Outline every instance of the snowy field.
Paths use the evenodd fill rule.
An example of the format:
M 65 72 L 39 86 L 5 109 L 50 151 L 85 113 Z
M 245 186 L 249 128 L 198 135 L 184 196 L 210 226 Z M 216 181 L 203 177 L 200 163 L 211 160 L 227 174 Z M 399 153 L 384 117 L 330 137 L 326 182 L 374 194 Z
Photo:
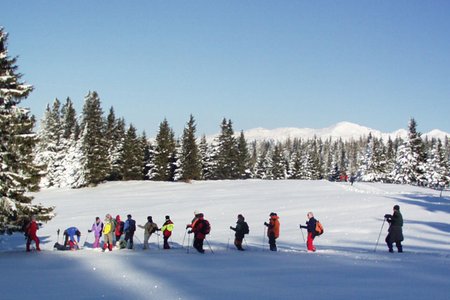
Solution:
M 325 181 L 250 181 L 218 181 L 185 183 L 131 182 L 108 183 L 97 187 L 74 190 L 55 189 L 41 191 L 35 195 L 35 201 L 48 205 L 55 205 L 57 216 L 38 231 L 43 251 L 26 253 L 23 235 L 0 236 L 1 299 L 213 299 L 450 299 L 450 196 L 448 192 L 441 197 L 437 191 L 412 186 L 358 183 L 351 187 L 348 183 L 332 183 Z M 153 235 L 151 239 L 151 250 L 143 251 L 137 238 L 134 250 L 116 250 L 104 253 L 92 250 L 93 235 L 86 235 L 96 216 L 104 217 L 106 213 L 120 214 L 123 219 L 129 212 L 140 225 L 144 224 L 149 214 L 160 227 L 166 214 L 170 215 L 175 224 L 171 250 L 158 249 L 158 239 Z M 211 223 L 212 230 L 208 240 L 214 252 L 209 251 L 207 242 L 205 255 L 186 251 L 185 225 L 192 219 L 194 210 L 201 210 Z M 388 227 L 385 223 L 376 253 L 374 248 L 386 213 L 391 213 L 394 204 L 399 204 L 405 221 L 404 232 L 404 254 L 388 253 L 384 240 Z M 307 211 L 313 211 L 325 228 L 324 235 L 315 239 L 317 253 L 307 253 L 298 225 L 305 222 Z M 53 251 L 52 247 L 57 240 L 56 229 L 63 229 L 76 225 L 82 232 L 82 242 L 86 241 L 84 249 L 79 251 Z M 277 243 L 280 250 L 276 253 L 268 251 L 267 238 L 263 239 L 265 222 L 272 211 L 279 214 L 281 226 L 281 233 Z M 249 251 L 239 252 L 234 249 L 230 225 L 234 226 L 239 213 L 244 214 L 251 230 L 244 245 Z M 138 228 L 136 235 L 142 242 L 143 230 Z

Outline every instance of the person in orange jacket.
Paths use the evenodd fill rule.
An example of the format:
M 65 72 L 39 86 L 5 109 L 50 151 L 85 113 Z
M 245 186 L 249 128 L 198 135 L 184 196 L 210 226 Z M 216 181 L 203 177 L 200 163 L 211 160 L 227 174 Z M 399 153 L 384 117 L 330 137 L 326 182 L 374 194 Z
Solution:
M 279 218 L 276 213 L 272 212 L 270 215 L 269 223 L 265 222 L 264 225 L 268 227 L 267 234 L 267 235 L 269 239 L 270 250 L 273 251 L 277 251 L 276 240 L 279 236 L 280 226 Z
M 25 231 L 27 236 L 26 249 L 27 252 L 30 252 L 30 249 L 31 241 L 34 241 L 36 245 L 36 250 L 39 251 L 40 251 L 39 242 L 40 242 L 38 237 L 37 236 L 37 231 L 39 227 L 36 221 L 36 217 L 32 215 L 30 223 L 27 226 Z

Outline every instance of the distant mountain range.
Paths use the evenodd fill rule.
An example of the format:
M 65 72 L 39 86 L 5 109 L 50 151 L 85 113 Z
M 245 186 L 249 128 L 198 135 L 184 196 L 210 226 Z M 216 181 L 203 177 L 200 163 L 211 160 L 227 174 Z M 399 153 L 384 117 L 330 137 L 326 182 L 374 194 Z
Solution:
M 390 136 L 392 140 L 398 137 L 406 138 L 408 131 L 405 129 L 400 129 L 391 133 L 384 133 L 380 131 L 349 122 L 341 122 L 326 128 L 319 129 L 303 128 L 283 128 L 271 129 L 257 128 L 244 131 L 244 134 L 248 142 L 255 141 L 271 140 L 276 141 L 284 141 L 289 138 L 294 139 L 294 138 L 309 139 L 316 137 L 324 140 L 329 138 L 336 139 L 342 138 L 344 140 L 357 139 L 363 136 L 368 136 L 370 132 L 374 136 L 381 137 L 386 141 Z M 435 129 L 427 133 L 422 133 L 422 137 L 435 138 L 440 138 L 443 142 L 446 136 L 450 137 L 450 134 L 437 129 Z

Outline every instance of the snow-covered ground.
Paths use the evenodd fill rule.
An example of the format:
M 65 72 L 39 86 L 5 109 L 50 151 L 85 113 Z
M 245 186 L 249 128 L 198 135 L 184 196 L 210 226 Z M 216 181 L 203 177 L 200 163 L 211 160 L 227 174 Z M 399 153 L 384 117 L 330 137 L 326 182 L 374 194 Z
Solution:
M 131 182 L 108 183 L 97 187 L 74 190 L 55 189 L 41 191 L 35 195 L 35 201 L 56 206 L 57 216 L 39 231 L 43 252 L 25 253 L 23 235 L 0 236 L 1 299 L 61 299 L 258 299 L 449 299 L 450 275 L 450 195 L 445 192 L 442 198 L 437 191 L 412 186 L 360 183 L 351 186 L 347 183 L 332 183 L 325 181 L 217 181 L 185 183 Z M 151 238 L 151 250 L 143 251 L 136 239 L 136 250 L 120 250 L 104 253 L 91 250 L 93 235 L 86 235 L 96 216 L 104 217 L 106 213 L 119 214 L 124 218 L 128 212 L 142 226 L 149 214 L 160 227 L 166 214 L 170 215 L 175 224 L 171 250 L 159 250 L 156 237 Z M 186 224 L 192 219 L 194 210 L 202 210 L 213 227 L 208 240 L 215 254 L 210 252 L 205 242 L 206 254 L 202 255 L 182 247 Z M 388 253 L 384 241 L 387 229 L 385 223 L 377 250 L 373 252 L 386 213 L 391 213 L 394 204 L 399 204 L 405 220 L 404 233 L 404 254 Z M 307 253 L 298 225 L 305 222 L 307 211 L 313 211 L 325 228 L 324 236 L 316 238 L 317 253 Z M 82 242 L 87 238 L 85 249 L 80 251 L 52 251 L 57 229 L 63 230 L 70 226 L 77 226 L 82 232 Z M 281 235 L 277 242 L 279 249 L 277 253 L 268 251 L 263 225 L 272 210 L 280 215 Z M 238 213 L 244 214 L 250 227 L 250 233 L 244 245 L 249 251 L 241 252 L 234 250 L 233 239 L 229 226 L 234 225 Z M 143 229 L 137 229 L 137 238 L 143 240 Z

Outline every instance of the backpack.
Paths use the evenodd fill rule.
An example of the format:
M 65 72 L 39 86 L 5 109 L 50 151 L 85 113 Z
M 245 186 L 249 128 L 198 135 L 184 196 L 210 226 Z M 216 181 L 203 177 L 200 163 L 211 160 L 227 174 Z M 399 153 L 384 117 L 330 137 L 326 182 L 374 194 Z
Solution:
M 201 233 L 205 234 L 206 235 L 210 233 L 211 228 L 210 223 L 206 220 L 202 220 L 202 225 L 203 225 L 201 229 Z
M 316 220 L 316 225 L 315 232 L 316 236 L 319 236 L 323 234 L 324 230 L 323 225 L 319 222 L 321 221 Z
M 247 223 L 245 222 L 244 221 L 243 228 L 243 233 L 245 234 L 249 234 L 249 227 Z
M 130 219 L 129 222 L 129 226 L 128 230 L 131 232 L 137 231 L 136 230 L 136 225 L 135 220 Z

